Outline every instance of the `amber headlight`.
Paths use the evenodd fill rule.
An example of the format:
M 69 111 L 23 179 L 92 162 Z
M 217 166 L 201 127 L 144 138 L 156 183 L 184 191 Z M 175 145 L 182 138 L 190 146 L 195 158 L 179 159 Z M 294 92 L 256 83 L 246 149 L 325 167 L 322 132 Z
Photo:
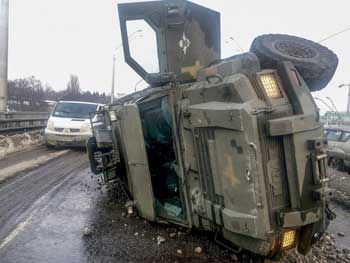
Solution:
M 278 81 L 274 73 L 265 73 L 267 74 L 263 74 L 259 75 L 260 80 L 263 87 L 268 97 L 272 99 L 282 98 L 282 94 L 280 89 Z
M 283 250 L 288 249 L 294 247 L 296 242 L 296 230 L 291 230 L 284 232 L 282 236 L 282 243 L 281 245 Z

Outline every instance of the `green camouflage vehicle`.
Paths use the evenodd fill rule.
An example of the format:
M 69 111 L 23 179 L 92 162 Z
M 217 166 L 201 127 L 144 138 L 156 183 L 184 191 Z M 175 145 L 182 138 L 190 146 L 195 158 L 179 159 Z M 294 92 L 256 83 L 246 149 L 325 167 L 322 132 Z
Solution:
M 265 35 L 255 39 L 249 52 L 221 60 L 220 13 L 183 0 L 169 0 L 124 4 L 118 6 L 125 58 L 126 62 L 149 84 L 149 88 L 118 99 L 115 104 L 107 106 L 93 118 L 94 136 L 87 143 L 92 172 L 101 174 L 105 182 L 116 180 L 122 183 L 133 201 L 140 216 L 150 221 L 165 221 L 191 228 L 214 232 L 216 241 L 227 243 L 233 249 L 241 248 L 265 256 L 273 256 L 285 250 L 297 248 L 301 254 L 307 254 L 314 242 L 321 236 L 333 214 L 328 207 L 328 198 L 333 194 L 327 185 L 328 180 L 326 171 L 327 157 L 325 150 L 327 145 L 322 126 L 319 121 L 319 112 L 310 92 L 324 88 L 333 76 L 338 62 L 337 56 L 323 46 L 301 38 L 284 35 Z M 151 53 L 151 49 L 133 44 L 131 36 L 134 24 L 146 26 L 143 32 L 153 32 L 157 60 L 156 67 L 139 53 Z

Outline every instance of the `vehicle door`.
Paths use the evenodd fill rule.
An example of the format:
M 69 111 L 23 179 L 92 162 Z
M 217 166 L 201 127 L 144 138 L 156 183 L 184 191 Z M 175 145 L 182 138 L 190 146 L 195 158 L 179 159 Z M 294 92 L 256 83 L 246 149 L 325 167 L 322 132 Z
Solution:
M 146 152 L 142 127 L 138 107 L 136 104 L 130 104 L 123 107 L 120 120 L 121 134 L 125 161 L 127 170 L 130 189 L 141 217 L 151 221 L 155 221 L 156 215 L 154 205 L 154 198 L 150 174 L 148 161 Z

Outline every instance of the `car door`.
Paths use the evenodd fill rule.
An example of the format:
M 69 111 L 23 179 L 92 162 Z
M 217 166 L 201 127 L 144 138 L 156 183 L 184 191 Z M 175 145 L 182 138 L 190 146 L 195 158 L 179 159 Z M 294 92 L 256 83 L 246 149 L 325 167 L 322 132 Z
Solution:
M 143 132 L 138 107 L 135 103 L 123 106 L 122 115 L 120 119 L 121 134 L 123 145 L 126 165 L 127 169 L 129 185 L 131 189 L 130 190 L 136 203 L 136 206 L 141 217 L 151 221 L 155 221 L 156 217 L 154 202 L 154 198 L 147 156 L 145 146 Z

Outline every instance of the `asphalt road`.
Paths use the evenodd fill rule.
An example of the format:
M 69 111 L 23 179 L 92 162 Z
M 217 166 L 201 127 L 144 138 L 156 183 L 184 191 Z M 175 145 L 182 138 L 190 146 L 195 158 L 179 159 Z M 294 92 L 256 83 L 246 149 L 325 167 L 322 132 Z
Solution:
M 232 262 L 233 253 L 215 243 L 213 237 L 209 234 L 190 231 L 170 225 L 151 224 L 135 216 L 129 217 L 125 215 L 125 204 L 127 200 L 119 188 L 109 189 L 99 184 L 99 179 L 90 173 L 85 152 L 72 150 L 58 151 L 50 151 L 42 147 L 38 147 L 27 151 L 11 155 L 0 161 L 0 171 L 12 167 L 27 168 L 16 175 L 0 182 L 0 263 L 88 263 L 96 262 L 100 263 L 129 262 Z M 349 214 L 339 206 L 335 207 L 340 215 L 330 228 L 336 239 L 339 249 L 347 248 L 349 244 L 348 219 Z M 280 262 L 314 262 L 314 255 L 310 255 L 306 260 L 294 256 L 288 257 Z M 257 262 L 262 260 L 242 252 L 238 257 L 241 262 Z M 42 160 L 42 156 L 53 156 L 44 163 L 39 163 L 32 160 Z M 157 237 L 162 237 L 166 241 L 157 245 Z M 345 237 L 337 237 L 338 232 L 344 232 Z M 197 247 L 202 249 L 201 253 L 194 252 Z M 31 163 L 31 167 L 21 165 Z
M 211 236 L 186 230 L 168 225 L 150 224 L 137 217 L 128 217 L 124 215 L 126 199 L 119 188 L 110 190 L 99 185 L 99 179 L 90 173 L 85 152 L 79 151 L 68 151 L 62 155 L 43 164 L 22 172 L 0 184 L 0 263 L 32 263 L 63 262 L 67 263 L 102 262 L 231 262 L 232 253 L 216 244 Z M 0 162 L 0 169 L 13 165 L 27 162 L 35 156 L 53 153 L 41 147 L 30 151 L 15 154 Z M 166 241 L 158 246 L 157 237 L 163 237 Z M 195 247 L 201 247 L 204 251 L 199 254 L 195 252 Z
M 34 166 L 32 170 L 21 173 L 0 186 L 0 262 L 12 262 L 16 263 L 27 262 L 82 262 L 79 254 L 81 242 L 81 232 L 84 227 L 86 216 L 90 203 L 89 195 L 77 189 L 88 172 L 88 164 L 84 152 L 70 151 L 60 157 L 52 160 L 39 167 Z M 22 163 L 38 154 L 48 155 L 50 151 L 36 148 L 33 152 L 13 155 L 9 158 L 17 157 Z

